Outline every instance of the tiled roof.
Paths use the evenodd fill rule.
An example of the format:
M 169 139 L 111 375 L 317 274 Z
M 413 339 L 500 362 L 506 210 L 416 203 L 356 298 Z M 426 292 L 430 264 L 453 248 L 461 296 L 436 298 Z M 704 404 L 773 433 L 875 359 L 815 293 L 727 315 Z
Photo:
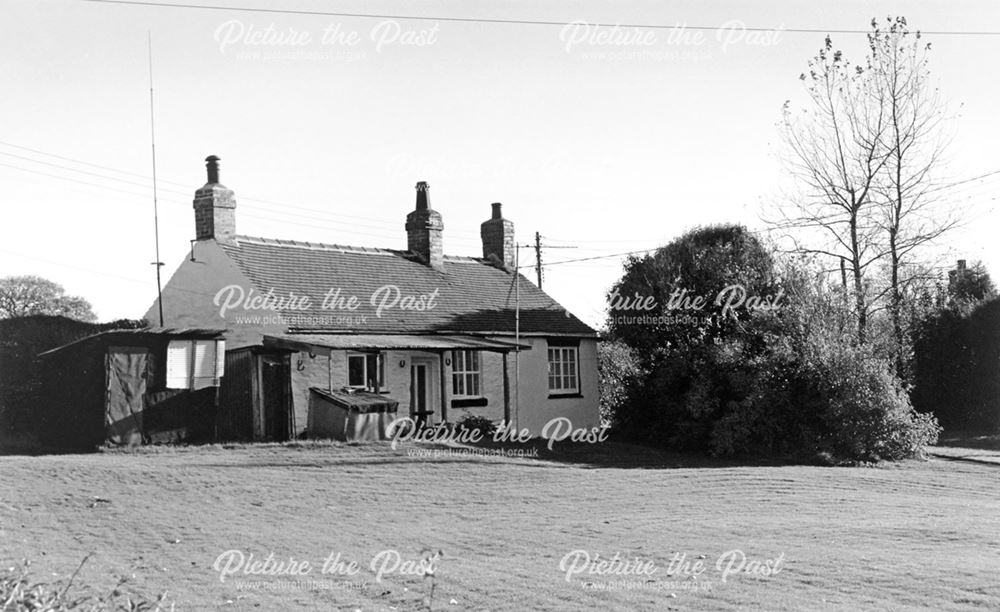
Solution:
M 275 297 L 310 296 L 310 309 L 283 312 L 291 331 L 381 333 L 515 333 L 515 294 L 519 292 L 521 333 L 529 334 L 554 334 L 592 336 L 597 332 L 567 311 L 541 290 L 520 275 L 516 293 L 514 275 L 478 258 L 445 256 L 443 271 L 434 270 L 406 251 L 319 244 L 237 236 L 233 243 L 219 244 L 262 294 L 273 290 Z M 322 308 L 324 296 L 336 291 L 345 302 L 354 295 L 359 303 L 356 310 Z M 421 310 L 402 309 L 404 300 L 431 296 L 435 291 L 434 308 Z M 379 314 L 376 307 L 384 299 L 386 306 Z

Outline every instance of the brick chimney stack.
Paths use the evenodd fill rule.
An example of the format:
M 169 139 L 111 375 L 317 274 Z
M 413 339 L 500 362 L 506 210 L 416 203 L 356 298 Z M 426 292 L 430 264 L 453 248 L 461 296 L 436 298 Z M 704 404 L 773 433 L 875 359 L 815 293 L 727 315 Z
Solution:
M 214 239 L 221 242 L 231 242 L 235 234 L 235 211 L 236 203 L 233 191 L 219 183 L 219 158 L 213 155 L 206 158 L 207 178 L 206 184 L 196 191 L 193 206 L 195 211 L 196 233 L 196 240 Z
M 408 250 L 418 255 L 429 266 L 438 270 L 443 270 L 443 221 L 440 213 L 431 209 L 429 195 L 429 186 L 427 182 L 421 181 L 416 184 L 416 208 L 407 215 L 405 227 L 408 239 L 407 246 Z
M 513 222 L 502 217 L 502 203 L 492 203 L 492 217 L 481 225 L 481 235 L 483 250 L 483 257 L 488 259 L 493 256 L 508 269 L 513 269 L 515 265 L 515 249 L 514 226 Z

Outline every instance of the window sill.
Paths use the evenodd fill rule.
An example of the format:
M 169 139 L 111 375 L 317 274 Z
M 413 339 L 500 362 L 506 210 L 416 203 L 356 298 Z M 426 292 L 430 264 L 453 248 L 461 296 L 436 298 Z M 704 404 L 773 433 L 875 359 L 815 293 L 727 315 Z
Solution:
M 572 393 L 556 394 L 550 393 L 547 398 L 551 400 L 556 399 L 583 398 L 583 394 L 578 392 Z
M 365 387 L 356 387 L 347 385 L 347 386 L 342 388 L 347 388 L 352 390 L 352 392 L 366 392 L 374 394 L 383 395 L 389 395 L 391 391 L 387 390 L 374 391 L 370 391 Z
M 460 408 L 483 407 L 488 406 L 488 400 L 486 397 L 478 396 L 472 397 L 461 397 L 453 398 L 450 403 L 452 408 Z

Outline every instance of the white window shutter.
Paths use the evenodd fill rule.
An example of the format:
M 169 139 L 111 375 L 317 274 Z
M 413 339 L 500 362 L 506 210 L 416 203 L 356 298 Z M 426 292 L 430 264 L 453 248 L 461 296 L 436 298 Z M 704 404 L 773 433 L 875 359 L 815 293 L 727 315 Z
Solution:
M 200 340 L 194 342 L 193 389 L 200 389 L 214 385 L 216 364 L 216 342 L 213 340 L 208 341 Z
M 186 389 L 190 388 L 191 355 L 191 342 L 187 341 L 172 341 L 168 344 L 167 353 L 167 387 L 173 389 Z
M 225 366 L 225 340 L 216 340 L 216 358 L 215 381 L 218 386 L 220 380 L 224 374 Z

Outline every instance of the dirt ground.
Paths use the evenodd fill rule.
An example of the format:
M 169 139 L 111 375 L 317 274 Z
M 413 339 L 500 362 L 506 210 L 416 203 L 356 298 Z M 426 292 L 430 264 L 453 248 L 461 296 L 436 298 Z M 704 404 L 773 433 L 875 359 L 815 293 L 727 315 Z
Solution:
M 741 609 L 1000 609 L 1000 466 L 941 457 L 873 468 L 747 465 L 700 460 L 617 444 L 562 446 L 538 456 L 491 456 L 413 443 L 395 450 L 384 444 L 161 448 L 85 455 L 0 456 L 0 568 L 28 558 L 38 581 L 65 579 L 93 552 L 74 583 L 85 589 L 111 589 L 119 577 L 129 577 L 128 588 L 152 596 L 165 591 L 177 610 L 416 610 L 430 604 L 434 610 Z

